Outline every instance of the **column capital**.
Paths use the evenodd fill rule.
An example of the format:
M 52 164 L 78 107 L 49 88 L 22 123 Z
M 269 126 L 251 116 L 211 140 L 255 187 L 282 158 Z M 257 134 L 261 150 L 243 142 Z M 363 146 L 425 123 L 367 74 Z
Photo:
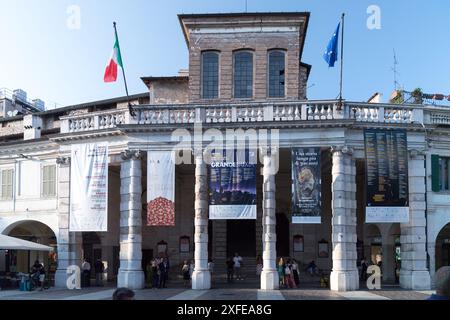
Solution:
M 122 160 L 138 160 L 142 158 L 142 152 L 139 150 L 130 150 L 128 149 L 122 152 L 121 151 L 121 156 Z
M 335 146 L 331 147 L 331 151 L 332 153 L 339 152 L 343 154 L 350 155 L 350 156 L 353 155 L 354 151 L 353 148 L 350 147 L 346 145 L 342 145 L 344 146 Z
M 71 158 L 69 157 L 60 157 L 56 158 L 56 163 L 60 165 L 70 165 L 71 161 Z
M 419 150 L 415 149 L 410 149 L 412 150 L 408 150 L 409 156 L 411 159 L 418 160 L 424 160 L 424 158 L 426 154 L 424 151 Z

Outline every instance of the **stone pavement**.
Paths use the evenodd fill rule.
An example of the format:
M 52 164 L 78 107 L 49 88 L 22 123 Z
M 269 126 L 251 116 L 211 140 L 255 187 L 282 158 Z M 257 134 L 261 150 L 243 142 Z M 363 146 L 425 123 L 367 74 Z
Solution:
M 136 290 L 136 300 L 183 300 L 187 301 L 196 300 L 423 300 L 429 297 L 433 292 L 429 291 L 420 292 L 416 291 L 404 290 L 394 286 L 375 291 L 362 290 L 350 292 L 334 292 L 327 289 L 312 288 L 310 289 L 292 289 L 272 291 L 262 291 L 255 288 L 245 288 L 243 284 L 234 286 L 229 286 L 216 288 L 209 290 L 192 290 L 180 287 L 171 287 L 164 289 L 152 289 Z M 115 287 L 93 287 L 80 290 L 68 290 L 51 288 L 43 291 L 23 292 L 16 290 L 12 290 L 0 291 L 0 300 L 110 300 Z

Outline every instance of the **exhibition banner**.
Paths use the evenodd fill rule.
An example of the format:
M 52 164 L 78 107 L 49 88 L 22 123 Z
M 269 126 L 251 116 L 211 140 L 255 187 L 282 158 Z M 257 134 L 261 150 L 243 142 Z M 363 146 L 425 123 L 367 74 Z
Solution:
M 175 155 L 173 151 L 148 151 L 147 180 L 147 226 L 175 226 Z
M 86 144 L 72 145 L 71 156 L 70 200 L 69 232 L 96 232 L 107 231 L 108 187 L 108 144 L 92 143 L 94 144 Z
M 393 223 L 395 222 L 404 223 L 409 221 L 408 192 L 408 164 L 407 141 L 407 134 L 405 130 L 391 130 L 367 129 L 364 131 L 366 166 L 366 223 Z
M 321 224 L 321 148 L 292 148 L 292 224 Z
M 209 218 L 213 220 L 228 219 L 256 219 L 256 164 L 250 163 L 249 159 L 254 157 L 249 151 L 242 152 L 243 156 L 236 156 L 239 154 L 235 151 L 233 156 L 229 159 L 218 154 L 213 155 L 211 161 L 209 168 Z

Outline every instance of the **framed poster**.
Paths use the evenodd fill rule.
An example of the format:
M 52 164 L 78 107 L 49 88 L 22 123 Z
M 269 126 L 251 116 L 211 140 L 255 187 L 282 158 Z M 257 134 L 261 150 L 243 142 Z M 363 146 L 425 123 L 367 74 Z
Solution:
M 304 237 L 301 235 L 295 235 L 293 238 L 293 248 L 294 252 L 304 252 Z
M 181 236 L 179 242 L 179 249 L 180 253 L 189 253 L 190 251 L 190 238 L 187 236 Z
M 157 251 L 159 256 L 160 255 L 165 256 L 167 252 L 167 244 L 166 242 L 162 240 L 163 241 L 158 242 L 157 247 Z
M 329 242 L 323 239 L 322 240 L 318 242 L 318 257 L 321 258 L 328 258 L 329 256 Z

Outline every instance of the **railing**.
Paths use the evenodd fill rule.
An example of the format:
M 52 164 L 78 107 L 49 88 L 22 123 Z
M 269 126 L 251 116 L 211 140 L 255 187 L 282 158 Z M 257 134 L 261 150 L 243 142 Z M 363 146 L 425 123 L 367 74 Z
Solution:
M 157 125 L 169 125 L 202 123 L 206 124 L 268 122 L 289 122 L 352 121 L 359 123 L 381 123 L 441 125 L 450 125 L 450 108 L 415 105 L 379 104 L 351 102 L 340 103 L 334 100 L 326 100 L 324 101 L 308 101 L 262 102 L 252 102 L 236 104 L 231 103 L 227 104 L 205 105 L 192 104 L 174 105 L 140 105 L 134 107 L 136 117 L 131 117 L 127 109 L 120 109 L 62 117 L 61 133 L 68 133 L 113 128 L 122 124 Z
M 117 125 L 129 123 L 127 119 L 129 116 L 128 110 L 110 110 L 106 111 L 92 113 L 88 113 L 77 115 L 60 117 L 62 121 L 61 126 L 61 133 L 70 133 L 104 129 L 113 128 L 117 127 Z

